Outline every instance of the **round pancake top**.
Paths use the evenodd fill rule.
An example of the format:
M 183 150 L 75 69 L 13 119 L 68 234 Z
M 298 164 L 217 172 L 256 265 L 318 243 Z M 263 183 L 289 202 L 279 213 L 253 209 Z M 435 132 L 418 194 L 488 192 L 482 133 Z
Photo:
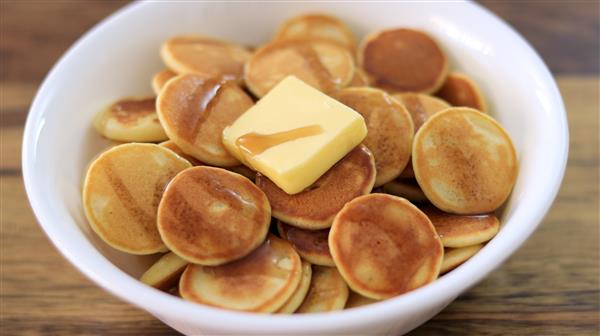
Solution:
M 182 297 L 191 301 L 219 307 L 237 310 L 269 313 L 277 310 L 291 297 L 300 282 L 302 270 L 300 257 L 287 242 L 270 235 L 266 241 L 245 258 L 226 264 L 218 266 L 210 266 L 190 265 L 183 274 L 179 284 Z
M 341 274 L 352 289 L 365 296 L 375 299 L 384 299 L 404 293 L 424 285 L 436 279 L 438 275 L 443 256 L 443 246 L 433 226 L 425 214 L 405 199 L 383 194 L 371 194 L 359 197 L 348 203 L 336 217 L 329 236 L 329 245 L 334 260 Z
M 157 96 L 159 94 L 161 90 L 168 81 L 169 80 L 177 76 L 178 75 L 174 72 L 170 70 L 166 69 L 164 69 L 153 76 L 151 84 L 154 92 Z
M 338 19 L 329 15 L 319 14 L 308 14 L 291 18 L 282 24 L 279 28 L 275 37 L 276 40 L 292 39 L 299 38 L 319 38 L 328 39 L 341 44 L 353 52 L 356 48 L 356 41 L 354 35 L 344 23 Z
M 343 310 L 349 295 L 349 290 L 347 285 L 335 267 L 330 267 L 313 265 L 313 272 L 310 286 L 305 298 L 300 307 L 298 308 L 297 313 L 313 313 Z
M 179 76 L 169 81 L 166 86 L 162 89 L 157 101 L 157 109 L 160 121 L 169 137 L 184 152 L 203 162 L 219 166 L 231 166 L 238 165 L 239 161 L 230 155 L 222 143 L 222 133 L 224 128 L 230 125 L 242 114 L 254 104 L 251 98 L 239 87 L 233 82 L 216 79 L 206 79 L 194 74 Z
M 294 227 L 284 223 L 282 221 L 278 221 L 277 225 L 278 231 L 281 237 L 289 241 L 300 255 L 303 258 L 314 264 L 326 266 L 335 266 L 330 253 L 328 245 L 328 241 L 329 229 L 319 230 L 308 230 Z
M 352 79 L 355 70 L 354 61 L 351 54 L 346 48 L 328 40 L 327 39 L 303 39 L 283 40 L 270 42 L 256 51 L 247 63 L 245 68 L 244 77 L 246 84 L 256 96 L 262 97 L 283 79 L 290 75 L 294 75 L 306 83 L 324 92 L 330 92 L 345 86 Z
M 400 93 L 392 95 L 392 97 L 400 101 L 406 108 L 412 118 L 414 127 L 415 134 L 418 130 L 427 119 L 436 113 L 452 106 L 441 99 L 429 95 L 409 92 L 411 93 Z
M 477 244 L 485 242 L 491 239 L 499 231 L 499 220 L 493 213 L 478 215 L 456 215 L 444 212 L 432 206 L 425 206 L 420 209 L 426 214 L 433 224 L 445 247 L 463 247 Z
M 363 142 L 372 152 L 375 158 L 376 174 L 375 186 L 379 186 L 396 178 L 406 166 L 411 154 L 411 150 L 414 128 L 411 116 L 403 105 L 382 90 L 372 88 L 360 87 L 358 88 L 348 88 L 335 92 L 331 96 L 361 114 L 365 119 L 368 131 L 367 136 Z
M 176 36 L 171 38 L 164 43 L 161 48 L 161 56 L 165 64 L 173 71 L 179 74 L 190 73 L 194 73 L 203 78 L 207 78 L 222 77 L 229 80 L 241 80 L 243 73 L 243 66 L 250 56 L 250 52 L 244 48 L 230 43 L 201 36 L 189 36 Z
M 189 163 L 171 151 L 154 144 L 122 144 L 114 147 L 101 154 L 90 166 L 85 177 L 83 192 L 83 204 L 86 216 L 93 230 L 107 243 L 118 250 L 134 254 L 150 254 L 167 250 L 158 233 L 156 221 L 157 209 L 164 190 L 167 184 L 177 173 L 189 167 Z
M 334 216 L 342 208 L 345 203 L 358 196 L 369 193 L 372 189 L 375 177 L 375 165 L 372 153 L 364 145 L 359 145 L 339 161 L 312 185 L 300 193 L 289 195 L 271 181 L 265 176 L 258 174 L 256 180 L 258 187 L 264 191 L 272 207 L 273 216 L 291 225 L 312 230 L 330 227 Z
M 198 166 L 186 170 L 177 175 L 168 186 L 160 202 L 158 213 L 158 228 L 163 241 L 170 249 L 181 257 L 191 262 L 206 265 L 217 265 L 243 257 L 257 247 L 266 237 L 271 219 L 269 203 L 264 193 L 245 177 L 223 169 L 204 166 Z
M 302 274 L 300 282 L 292 295 L 277 311 L 277 313 L 281 313 L 290 314 L 295 312 L 304 300 L 309 289 L 312 277 L 312 270 L 311 265 L 309 262 L 302 260 L 301 262 Z
M 416 134 L 413 149 L 413 167 L 417 181 L 429 200 L 438 208 L 447 212 L 462 214 L 477 214 L 491 212 L 500 207 L 507 198 L 515 182 L 517 170 L 516 152 L 511 140 L 505 130 L 492 118 L 474 109 L 468 108 L 451 108 L 438 113 L 429 119 Z
M 487 110 L 486 102 L 477 84 L 470 78 L 464 74 L 453 72 L 448 75 L 444 83 L 436 94 L 436 95 L 450 103 L 451 105 L 456 106 L 471 107 L 483 112 Z
M 169 140 L 162 142 L 159 145 L 164 147 L 167 148 L 188 161 L 193 166 L 205 165 L 202 162 L 189 155 L 185 154 L 173 141 Z
M 400 28 L 396 29 L 380 31 L 369 36 L 363 41 L 358 57 L 360 65 L 371 78 L 373 84 L 388 91 L 397 92 L 411 91 L 427 93 L 434 92 L 443 82 L 448 70 L 448 62 L 446 56 L 436 41 L 426 33 L 418 30 Z

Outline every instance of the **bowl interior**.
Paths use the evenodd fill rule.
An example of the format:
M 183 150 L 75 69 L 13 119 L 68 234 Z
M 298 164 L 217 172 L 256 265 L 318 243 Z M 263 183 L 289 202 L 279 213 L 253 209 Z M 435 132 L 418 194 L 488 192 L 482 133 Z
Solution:
M 296 14 L 316 11 L 330 13 L 339 17 L 347 23 L 360 39 L 367 33 L 384 28 L 401 26 L 419 28 L 432 34 L 442 45 L 451 60 L 451 68 L 468 74 L 480 85 L 489 103 L 492 115 L 505 127 L 515 143 L 520 164 L 519 176 L 511 197 L 502 214 L 503 228 L 497 237 L 475 258 L 451 274 L 457 284 L 463 279 L 462 291 L 478 279 L 497 265 L 516 249 L 533 230 L 551 203 L 562 177 L 566 155 L 567 132 L 562 103 L 552 79 L 544 65 L 526 43 L 497 19 L 475 5 L 468 3 L 393 3 L 378 4 L 358 3 L 257 3 L 178 2 L 174 3 L 141 3 L 130 6 L 95 29 L 77 43 L 52 71 L 37 96 L 28 120 L 24 146 L 24 176 L 32 205 L 42 225 L 58 248 L 87 274 L 102 284 L 104 275 L 84 266 L 86 259 L 98 253 L 129 275 L 137 278 L 155 257 L 135 257 L 118 252 L 104 244 L 90 229 L 83 214 L 81 203 L 82 180 L 89 161 L 109 144 L 92 129 L 91 123 L 95 113 L 120 97 L 151 95 L 150 79 L 154 73 L 164 68 L 158 54 L 160 43 L 174 34 L 190 33 L 206 35 L 255 46 L 268 41 L 283 20 Z M 443 295 L 454 298 L 457 291 Z

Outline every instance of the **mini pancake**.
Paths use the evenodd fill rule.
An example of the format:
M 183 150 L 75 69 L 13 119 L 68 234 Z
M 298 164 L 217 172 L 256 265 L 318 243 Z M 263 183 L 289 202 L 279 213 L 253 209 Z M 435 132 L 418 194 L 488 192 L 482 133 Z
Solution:
M 313 271 L 311 283 L 306 297 L 296 312 L 297 313 L 314 313 L 334 311 L 343 309 L 349 296 L 349 289 L 343 278 L 335 267 L 330 267 L 313 265 Z
M 350 30 L 343 22 L 332 16 L 321 14 L 307 14 L 289 19 L 280 26 L 274 39 L 277 40 L 284 40 L 302 38 L 318 38 L 327 39 L 340 44 L 352 51 L 356 50 L 356 40 L 353 34 Z
M 329 229 L 319 230 L 309 230 L 297 228 L 278 221 L 277 225 L 279 236 L 290 242 L 294 248 L 302 258 L 308 261 L 312 264 L 318 265 L 336 267 L 331 256 L 328 245 Z
M 458 248 L 449 248 L 445 249 L 444 257 L 440 271 L 440 275 L 448 272 L 459 266 L 473 256 L 483 248 L 483 244 L 479 244 L 470 246 Z
M 178 74 L 182 74 L 193 73 L 204 79 L 219 77 L 229 80 L 241 81 L 243 74 L 244 63 L 249 59 L 251 53 L 243 47 L 222 41 L 200 36 L 176 36 L 166 41 L 161 47 L 160 54 L 163 61 L 169 69 Z
M 346 48 L 328 40 L 320 39 L 295 39 L 289 40 L 273 41 L 257 50 L 246 64 L 244 75 L 246 86 L 258 97 L 262 97 L 283 79 L 290 75 L 294 75 L 306 83 L 326 93 L 345 87 L 350 81 L 354 75 L 355 67 L 352 55 Z
M 153 287 L 166 291 L 174 287 L 179 281 L 180 276 L 189 263 L 172 252 L 168 252 L 159 259 L 141 276 L 140 281 Z
M 378 300 L 375 300 L 361 295 L 351 290 L 348 299 L 346 303 L 345 309 L 354 308 L 378 302 Z
M 448 103 L 439 98 L 424 94 L 412 93 L 399 93 L 391 95 L 405 106 L 412 118 L 414 127 L 415 134 L 427 119 L 436 113 L 451 107 Z
M 432 206 L 426 206 L 421 208 L 431 221 L 435 228 L 442 242 L 445 247 L 457 248 L 475 245 L 486 242 L 493 238 L 498 233 L 500 225 L 498 218 L 493 214 L 488 214 L 469 216 L 457 215 L 446 213 Z
M 134 143 L 115 146 L 99 155 L 89 166 L 84 182 L 83 191 L 83 205 L 85 213 L 91 227 L 101 239 L 114 248 L 124 252 L 141 255 L 167 251 L 157 229 L 157 209 L 164 190 L 171 179 L 179 172 L 190 167 L 190 163 L 171 151 L 155 144 L 144 144 Z
M 183 298 L 190 301 L 233 310 L 269 313 L 274 312 L 284 305 L 297 289 L 302 277 L 302 266 L 300 258 L 288 242 L 270 235 L 267 240 L 250 254 L 242 259 L 227 264 L 216 266 L 189 265 L 184 272 L 180 280 L 179 289 Z
M 413 167 L 417 181 L 429 200 L 438 208 L 444 211 L 457 214 L 474 214 L 489 213 L 500 207 L 509 196 L 517 176 L 517 162 L 515 149 L 509 136 L 499 123 L 485 114 L 470 108 L 450 108 L 438 113 L 425 122 L 415 137 L 412 155 Z
M 217 265 L 233 261 L 247 255 L 264 241 L 269 229 L 271 214 L 269 203 L 263 192 L 250 181 L 242 176 L 223 169 L 205 166 L 198 166 L 186 170 L 178 174 L 168 185 L 158 207 L 158 229 L 164 242 L 169 249 L 187 261 L 203 265 Z
M 197 75 L 190 74 L 179 76 L 169 81 L 158 96 L 157 109 L 160 121 L 170 139 L 185 153 L 192 156 L 200 161 L 217 166 L 234 166 L 240 164 L 238 160 L 228 153 L 221 140 L 223 129 L 234 122 L 238 117 L 254 104 L 252 100 L 242 89 L 232 82 L 225 82 L 214 79 L 206 80 Z
M 161 90 L 164 86 L 168 80 L 177 76 L 177 74 L 170 70 L 166 69 L 157 73 L 153 76 L 151 84 L 152 84 L 153 91 L 154 91 L 156 95 L 159 95 Z
M 434 92 L 444 83 L 448 70 L 448 59 L 439 45 L 431 36 L 424 32 L 412 29 L 398 28 L 400 29 L 385 30 L 371 34 L 362 43 L 358 55 L 358 63 L 370 78 L 371 84 L 391 92 L 413 92 L 430 93 Z
M 230 167 L 226 168 L 231 171 L 239 174 L 251 180 L 252 181 L 254 181 L 256 176 L 256 172 L 253 170 L 242 164 L 237 166 Z
M 375 160 L 377 175 L 376 173 L 375 187 L 382 185 L 398 177 L 406 166 L 410 157 L 414 128 L 412 120 L 405 107 L 382 90 L 364 87 L 358 88 L 348 88 L 335 92 L 331 96 L 361 114 L 365 119 L 368 131 L 367 136 L 363 142 L 373 153 Z
M 297 288 L 295 290 L 291 297 L 277 310 L 277 313 L 290 314 L 295 312 L 304 300 L 308 292 L 312 277 L 312 271 L 311 264 L 306 261 L 302 261 L 302 276 Z
M 124 98 L 114 103 L 107 108 L 98 113 L 94 121 L 94 125 L 97 131 L 105 137 L 112 140 L 126 142 L 154 142 L 166 140 L 167 136 L 160 123 L 156 112 L 155 103 L 155 97 L 149 98 Z
M 384 299 L 405 293 L 431 282 L 437 278 L 443 257 L 443 246 L 432 224 L 425 214 L 405 199 L 385 194 L 372 194 L 359 197 L 346 204 L 336 217 L 329 235 L 329 245 L 332 256 L 339 271 L 352 290 L 364 296 L 374 299 Z
M 466 75 L 461 73 L 453 72 L 448 75 L 443 85 L 436 94 L 439 97 L 445 100 L 454 106 L 471 107 L 483 112 L 487 112 L 487 105 L 484 97 L 478 85 L 470 78 Z
M 343 206 L 347 202 L 358 196 L 369 193 L 372 189 L 376 174 L 373 156 L 365 146 L 359 145 L 333 166 L 310 187 L 299 193 L 291 195 L 281 189 L 265 176 L 257 173 L 256 184 L 267 196 L 272 208 L 272 216 L 296 227 L 312 230 L 324 229 L 330 227 L 334 217 Z
M 427 202 L 428 200 L 416 181 L 413 179 L 396 179 L 383 185 L 383 189 L 385 193 L 391 194 L 397 196 L 405 198 L 410 201 L 416 203 L 423 202 Z
M 159 143 L 159 145 L 164 147 L 167 148 L 188 161 L 189 161 L 192 166 L 196 166 L 205 165 L 202 162 L 189 155 L 185 154 L 173 141 L 169 140 Z
M 369 82 L 367 76 L 362 69 L 358 68 L 356 68 L 353 76 L 351 80 L 347 85 L 347 87 L 360 87 L 369 86 Z

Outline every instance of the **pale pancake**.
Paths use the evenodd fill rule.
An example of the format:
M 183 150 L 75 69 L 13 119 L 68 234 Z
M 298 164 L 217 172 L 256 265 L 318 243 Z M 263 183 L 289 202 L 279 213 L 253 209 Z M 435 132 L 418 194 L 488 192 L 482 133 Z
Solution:
M 277 223 L 278 234 L 284 239 L 290 242 L 294 248 L 304 260 L 308 261 L 312 264 L 324 266 L 335 266 L 328 247 L 328 241 L 329 229 L 317 230 L 308 230 L 294 227 L 279 221 Z
M 349 296 L 349 289 L 343 278 L 335 267 L 330 267 L 313 265 L 313 271 L 312 278 L 308 292 L 304 300 L 296 313 L 315 313 L 335 311 L 343 309 Z
M 292 295 L 277 311 L 277 313 L 290 314 L 295 312 L 304 300 L 308 292 L 312 277 L 312 271 L 311 264 L 306 261 L 302 261 L 302 277 L 297 287 Z
M 365 119 L 368 131 L 367 136 L 363 142 L 372 152 L 375 158 L 376 173 L 375 187 L 382 185 L 398 177 L 406 166 L 411 154 L 414 126 L 411 118 L 405 107 L 382 90 L 364 87 L 358 88 L 348 88 L 335 92 L 331 96 L 361 114 Z
M 457 248 L 475 245 L 489 241 L 498 233 L 500 225 L 498 218 L 494 214 L 470 215 L 472 216 L 457 215 L 446 213 L 432 206 L 426 206 L 421 208 L 431 221 L 435 228 L 442 242 L 445 247 Z
M 351 80 L 347 85 L 347 87 L 360 87 L 369 86 L 369 81 L 367 76 L 363 70 L 357 67 L 353 76 Z
M 328 15 L 320 14 L 309 14 L 291 18 L 282 24 L 279 28 L 274 40 L 282 40 L 302 38 L 318 38 L 327 39 L 345 46 L 347 48 L 353 52 L 356 48 L 356 40 L 353 34 L 350 30 L 343 22 L 336 18 Z
M 94 126 L 99 133 L 105 137 L 112 140 L 126 142 L 154 142 L 166 140 L 167 136 L 160 123 L 156 112 L 155 103 L 155 97 L 149 98 L 125 98 L 115 102 L 107 108 L 98 113 L 94 121 Z
M 335 216 L 345 203 L 360 195 L 368 194 L 372 189 L 376 174 L 373 156 L 365 146 L 359 145 L 339 161 L 313 184 L 302 192 L 292 195 L 288 194 L 263 175 L 257 174 L 256 183 L 266 194 L 272 208 L 272 216 L 296 227 L 312 230 L 322 229 L 330 227 Z
M 354 308 L 367 305 L 374 303 L 379 302 L 379 300 L 372 299 L 361 295 L 351 290 L 348 299 L 346 303 L 345 309 Z
M 440 271 L 440 275 L 446 273 L 452 270 L 460 265 L 469 259 L 473 256 L 483 248 L 483 244 L 479 244 L 470 246 L 458 248 L 449 248 L 445 249 L 444 257 Z
M 167 148 L 188 161 L 189 161 L 192 166 L 195 166 L 206 165 L 200 161 L 189 155 L 184 153 L 173 141 L 169 140 L 159 143 L 159 145 L 164 147 Z
M 407 92 L 408 93 L 401 93 L 393 94 L 392 97 L 398 100 L 404 105 L 411 116 L 414 126 L 415 134 L 427 119 L 436 113 L 451 107 L 447 102 L 439 98 L 423 94 Z
M 410 201 L 416 203 L 427 202 L 428 200 L 416 181 L 413 179 L 396 179 L 383 185 L 383 189 L 385 193 L 391 194 L 397 196 L 405 198 Z
M 179 281 L 180 276 L 183 272 L 185 268 L 189 263 L 172 252 L 168 252 L 160 258 L 141 276 L 140 281 L 153 287 L 163 290 L 168 290 L 173 288 Z
M 371 84 L 391 92 L 413 92 L 430 93 L 434 92 L 444 83 L 448 70 L 448 59 L 439 45 L 431 36 L 424 32 L 411 29 L 399 28 L 373 33 L 364 39 L 358 53 L 358 61 L 360 65 L 370 78 Z
M 294 75 L 309 85 L 323 92 L 328 93 L 346 86 L 353 77 L 355 70 L 353 57 L 347 49 L 331 41 L 320 39 L 301 39 L 297 40 L 284 40 L 271 42 L 257 50 L 246 64 L 244 74 L 245 84 L 258 97 L 262 97 L 283 79 L 290 75 Z
M 470 78 L 466 75 L 461 73 L 453 72 L 448 75 L 443 85 L 436 93 L 437 96 L 445 100 L 454 106 L 471 107 L 483 112 L 487 112 L 487 105 L 484 97 L 478 85 Z
M 83 191 L 83 207 L 90 225 L 100 238 L 113 247 L 121 251 L 141 255 L 167 251 L 157 229 L 157 209 L 164 190 L 171 179 L 179 172 L 190 167 L 190 163 L 171 151 L 155 144 L 139 144 L 135 143 L 115 146 L 99 155 L 89 166 L 84 182 Z
M 157 95 L 159 95 L 161 90 L 168 81 L 169 80 L 177 76 L 177 73 L 167 69 L 166 69 L 157 73 L 153 76 L 151 84 L 154 92 Z
M 206 80 L 193 74 L 179 76 L 169 81 L 158 96 L 157 105 L 157 110 L 161 123 L 170 139 L 185 153 L 192 156 L 200 161 L 217 166 L 231 166 L 240 165 L 239 161 L 229 154 L 222 142 L 222 133 L 224 128 L 230 125 L 242 114 L 254 104 L 252 100 L 242 89 L 232 82 L 226 82 L 215 79 Z
M 214 266 L 189 265 L 182 275 L 179 286 L 180 292 L 184 299 L 195 302 L 223 308 L 244 311 L 269 313 L 277 311 L 294 293 L 302 279 L 302 266 L 300 258 L 288 242 L 270 235 L 266 241 L 245 258 L 224 265 Z
M 515 149 L 509 136 L 499 123 L 485 114 L 470 108 L 450 108 L 436 114 L 427 121 L 416 134 L 412 154 L 413 167 L 417 181 L 429 200 L 438 208 L 447 212 L 459 214 L 478 214 L 491 212 L 501 206 L 509 196 L 517 176 L 517 162 Z
M 443 257 L 443 246 L 432 224 L 425 214 L 405 199 L 385 194 L 371 194 L 356 198 L 347 204 L 338 214 L 335 219 L 329 235 L 329 245 L 332 256 L 342 276 L 353 290 L 364 296 L 374 299 L 384 299 L 402 294 L 432 282 L 437 278 Z
M 197 166 L 186 170 L 177 175 L 167 187 L 158 207 L 158 229 L 163 240 L 170 250 L 189 262 L 204 265 L 217 265 L 233 261 L 247 255 L 263 242 L 268 232 L 271 218 L 270 206 L 264 193 L 249 180 L 238 174 L 219 168 L 204 166 Z
M 245 62 L 249 59 L 251 53 L 243 47 L 222 41 L 201 36 L 176 36 L 166 41 L 162 46 L 160 52 L 161 58 L 168 68 L 178 74 L 182 74 L 193 73 L 204 79 L 219 77 L 229 80 L 241 81 Z

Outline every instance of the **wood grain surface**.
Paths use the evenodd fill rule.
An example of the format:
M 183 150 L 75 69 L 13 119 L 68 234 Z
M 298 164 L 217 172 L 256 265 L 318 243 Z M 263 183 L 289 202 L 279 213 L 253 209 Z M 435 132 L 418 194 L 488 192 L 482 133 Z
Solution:
M 570 157 L 565 178 L 557 200 L 541 226 L 522 248 L 499 269 L 463 295 L 432 320 L 415 330 L 410 335 L 596 335 L 600 334 L 599 157 L 599 63 L 598 46 L 599 34 L 599 1 L 573 1 L 568 3 L 553 1 L 510 2 L 506 1 L 483 1 L 485 5 L 514 25 L 538 50 L 555 74 L 567 107 L 571 133 Z M 45 73 L 70 44 L 95 23 L 123 5 L 122 1 L 88 1 L 84 3 L 67 1 L 0 1 L 0 335 L 172 335 L 177 333 L 146 313 L 118 300 L 97 287 L 62 258 L 40 229 L 29 208 L 21 177 L 20 150 L 23 125 L 30 102 Z

